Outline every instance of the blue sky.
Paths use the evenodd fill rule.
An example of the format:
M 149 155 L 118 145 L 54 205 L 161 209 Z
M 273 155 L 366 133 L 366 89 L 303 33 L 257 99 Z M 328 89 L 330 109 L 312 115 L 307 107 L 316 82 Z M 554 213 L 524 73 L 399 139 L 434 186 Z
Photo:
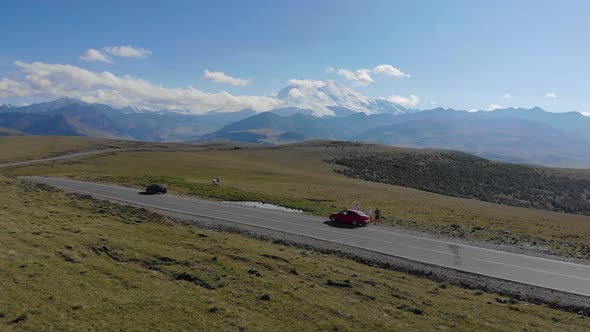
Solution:
M 590 2 L 584 1 L 299 1 L 68 1 L 7 1 L 0 3 L 0 103 L 19 103 L 51 99 L 62 94 L 110 103 L 138 103 L 143 95 L 158 95 L 158 99 L 187 97 L 190 101 L 178 106 L 203 104 L 207 108 L 226 105 L 224 90 L 233 96 L 251 96 L 240 99 L 240 105 L 257 105 L 272 106 L 272 101 L 255 96 L 270 97 L 286 85 L 289 79 L 335 80 L 370 97 L 417 96 L 419 101 L 415 108 L 426 109 L 440 106 L 462 109 L 486 109 L 493 105 L 530 107 L 539 106 L 554 112 L 573 111 L 590 112 L 590 19 Z M 247 81 L 240 85 L 227 84 L 228 80 L 204 78 L 204 69 Z M 340 68 L 352 73 L 366 68 L 373 82 L 346 79 Z M 380 74 L 372 69 L 381 64 L 389 65 L 410 77 Z M 82 58 L 90 48 L 97 51 L 111 62 L 86 61 Z M 129 54 L 109 47 L 130 46 L 141 53 Z M 146 90 L 139 94 L 130 90 L 137 88 Z

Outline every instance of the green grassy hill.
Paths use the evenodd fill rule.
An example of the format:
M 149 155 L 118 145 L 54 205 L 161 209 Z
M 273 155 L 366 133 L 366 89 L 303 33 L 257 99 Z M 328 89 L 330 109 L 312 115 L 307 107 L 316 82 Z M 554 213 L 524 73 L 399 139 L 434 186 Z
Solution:
M 366 153 L 334 159 L 335 164 L 347 167 L 339 172 L 350 177 L 408 187 L 451 196 L 477 199 L 483 201 L 521 207 L 543 209 L 551 211 L 590 215 L 590 180 L 566 173 L 562 170 L 491 161 L 471 155 L 457 152 L 411 153 L 397 152 L 393 153 Z
M 209 145 L 191 146 L 194 150 L 178 151 L 188 146 L 162 146 L 162 151 L 122 152 L 45 165 L 28 166 L 4 171 L 14 175 L 48 175 L 142 186 L 154 182 L 167 184 L 172 191 L 211 199 L 260 201 L 301 209 L 318 216 L 325 216 L 344 207 L 351 207 L 358 203 L 364 208 L 380 208 L 388 224 L 410 229 L 501 244 L 540 247 L 568 257 L 590 258 L 590 217 L 528 208 L 515 207 L 444 195 L 398 186 L 347 177 L 334 171 L 346 168 L 325 161 L 367 153 L 392 153 L 435 154 L 441 151 L 392 148 L 382 146 L 335 142 L 310 142 L 276 147 L 264 147 L 222 143 Z M 211 179 L 221 175 L 223 186 L 211 187 Z
M 68 152 L 96 148 L 101 146 L 105 146 L 118 141 L 107 139 L 103 139 L 80 137 L 41 136 L 9 136 L 0 138 L 0 163 L 19 160 L 37 159 L 49 157 L 62 154 Z
M 297 248 L 262 241 L 239 235 L 187 227 L 146 211 L 47 190 L 43 187 L 0 176 L 0 241 L 3 249 L 0 255 L 0 331 L 166 330 L 223 331 L 423 331 L 437 330 L 470 331 L 490 330 L 499 331 L 535 330 L 554 331 L 581 331 L 590 329 L 590 320 L 544 306 L 510 300 L 493 294 L 440 284 L 423 278 L 360 264 L 352 261 Z

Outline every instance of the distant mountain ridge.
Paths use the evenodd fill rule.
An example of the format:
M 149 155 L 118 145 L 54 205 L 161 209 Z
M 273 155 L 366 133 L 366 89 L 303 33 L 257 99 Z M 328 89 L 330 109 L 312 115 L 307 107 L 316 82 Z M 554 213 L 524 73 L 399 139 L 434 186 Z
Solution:
M 72 136 L 79 136 L 83 135 L 77 131 L 75 127 L 68 122 L 64 115 L 32 114 L 12 112 L 8 112 L 0 114 L 0 127 L 4 127 L 14 129 L 32 135 L 49 135 Z
M 231 136 L 236 132 L 274 131 L 280 133 L 287 132 L 300 134 L 305 139 L 325 139 L 372 142 L 408 147 L 427 148 L 437 148 L 462 151 L 492 159 L 514 162 L 570 167 L 590 167 L 590 157 L 587 152 L 590 141 L 590 118 L 577 113 L 550 113 L 538 108 L 530 109 L 505 109 L 492 112 L 470 112 L 439 108 L 425 111 L 395 115 L 387 114 L 378 114 L 370 115 L 359 113 L 341 117 L 314 117 L 308 114 L 293 114 L 281 116 L 272 112 L 261 113 L 229 125 L 211 134 L 203 136 L 200 140 L 232 140 Z M 260 139 L 250 140 L 246 137 L 239 138 L 234 140 L 257 143 Z
M 581 166 L 590 165 L 590 159 L 585 152 L 590 141 L 590 137 L 582 130 L 572 131 L 568 121 L 549 122 L 537 119 L 538 110 L 525 116 L 517 109 L 507 109 L 498 113 L 490 112 L 470 112 L 450 110 L 433 110 L 400 116 L 393 123 L 377 127 L 356 136 L 357 141 L 371 141 L 399 146 L 438 148 L 464 151 L 488 158 L 521 163 L 532 163 L 557 166 Z M 590 118 L 578 118 L 579 126 L 590 130 Z M 561 120 L 569 115 L 555 114 Z
M 5 136 L 22 136 L 26 135 L 26 134 L 22 132 L 15 129 L 9 128 L 0 127 L 0 137 Z
M 61 98 L 53 101 L 18 107 L 11 105 L 0 106 L 0 127 L 9 128 L 26 134 L 43 135 L 90 136 L 152 141 L 208 141 L 223 140 L 271 144 L 278 144 L 313 139 L 324 139 L 372 142 L 410 147 L 451 149 L 470 153 L 487 158 L 520 163 L 534 163 L 553 166 L 590 167 L 590 155 L 586 152 L 590 143 L 590 118 L 577 112 L 561 113 L 551 113 L 538 108 L 509 108 L 486 112 L 471 112 L 439 108 L 422 111 L 408 110 L 391 104 L 375 105 L 381 102 L 364 98 L 336 85 L 309 88 L 321 94 L 308 100 L 319 103 L 333 114 L 329 116 L 317 116 L 313 103 L 304 102 L 296 106 L 283 107 L 260 113 L 250 109 L 234 112 L 211 112 L 199 115 L 187 114 L 175 110 L 145 111 L 130 106 L 119 109 L 103 104 L 92 104 L 69 98 Z M 334 100 L 357 109 L 325 104 L 326 100 Z M 373 107 L 372 113 L 357 111 L 364 107 Z M 292 91 L 286 88 L 278 96 L 282 97 Z
M 227 113 L 208 113 L 201 115 L 183 114 L 174 111 L 164 110 L 158 112 L 142 111 L 132 107 L 117 109 L 105 104 L 90 104 L 73 98 L 62 98 L 52 101 L 18 107 L 0 107 L 0 126 L 14 129 L 33 135 L 87 136 L 96 137 L 129 139 L 155 141 L 185 141 L 197 138 L 206 133 L 214 131 L 228 124 L 256 114 L 254 110 L 248 109 L 237 112 Z

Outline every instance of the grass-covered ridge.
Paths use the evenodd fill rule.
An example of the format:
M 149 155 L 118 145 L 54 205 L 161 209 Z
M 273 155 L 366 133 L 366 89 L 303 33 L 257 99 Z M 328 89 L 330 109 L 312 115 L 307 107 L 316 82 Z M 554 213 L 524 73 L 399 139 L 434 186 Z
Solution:
M 446 196 L 403 187 L 351 178 L 334 172 L 334 168 L 342 166 L 326 163 L 325 160 L 365 153 L 368 149 L 404 153 L 409 150 L 340 142 L 321 142 L 316 145 L 304 144 L 270 148 L 244 146 L 235 150 L 233 145 L 221 144 L 194 147 L 193 151 L 177 151 L 187 146 L 172 147 L 161 151 L 123 152 L 49 164 L 22 167 L 3 171 L 15 175 L 42 175 L 121 183 L 142 186 L 151 182 L 162 182 L 169 185 L 172 192 L 197 195 L 203 198 L 256 200 L 301 209 L 318 216 L 326 216 L 331 212 L 360 203 L 361 207 L 381 207 L 386 223 L 414 230 L 439 233 L 449 236 L 505 244 L 540 246 L 564 256 L 590 259 L 590 217 L 581 215 L 558 213 L 535 209 L 517 208 L 474 200 Z M 222 187 L 211 186 L 211 180 L 219 175 L 222 179 Z M 415 150 L 415 153 L 436 153 L 431 151 Z
M 88 149 L 103 148 L 111 144 L 117 145 L 120 141 L 109 139 L 81 137 L 66 137 L 50 136 L 46 137 L 34 136 L 7 136 L 5 137 L 0 137 L 0 163 L 15 161 L 46 158 L 70 152 Z
M 302 209 L 314 215 L 325 216 L 344 207 L 351 207 L 360 202 L 361 207 L 381 207 L 386 223 L 420 231 L 431 232 L 481 241 L 490 241 L 501 244 L 524 244 L 548 248 L 554 252 L 569 257 L 590 258 L 590 217 L 581 215 L 558 213 L 535 209 L 517 208 L 469 199 L 456 198 L 409 188 L 351 178 L 334 172 L 334 168 L 342 166 L 327 163 L 323 160 L 366 152 L 371 146 L 349 143 L 322 143 L 315 146 L 302 144 L 275 148 L 249 147 L 234 148 L 230 145 L 199 146 L 199 150 L 182 152 L 162 151 L 123 152 L 49 164 L 22 167 L 3 171 L 15 175 L 44 175 L 142 186 L 151 182 L 162 182 L 168 185 L 172 192 L 195 195 L 206 198 L 230 200 L 254 200 Z M 222 176 L 222 187 L 211 186 L 211 179 Z M 382 150 L 393 150 L 385 147 L 376 147 Z M 417 153 L 428 153 L 417 149 Z M 409 151 L 398 149 L 400 153 Z
M 145 211 L 45 190 L 41 187 L 0 176 L 0 240 L 3 250 L 0 254 L 0 330 L 62 331 L 111 330 L 300 331 L 328 330 L 349 331 L 398 331 L 447 329 L 455 331 L 492 330 L 498 331 L 533 330 L 552 330 L 582 331 L 590 328 L 590 320 L 546 307 L 511 301 L 496 295 L 439 284 L 426 279 L 360 264 L 356 262 L 223 232 L 190 228 Z
M 572 176 L 547 168 L 497 162 L 458 152 L 414 153 L 398 153 L 374 153 L 338 158 L 332 162 L 347 167 L 337 171 L 345 175 L 366 180 L 404 186 L 441 194 L 519 207 L 543 209 L 552 211 L 590 215 L 590 180 Z

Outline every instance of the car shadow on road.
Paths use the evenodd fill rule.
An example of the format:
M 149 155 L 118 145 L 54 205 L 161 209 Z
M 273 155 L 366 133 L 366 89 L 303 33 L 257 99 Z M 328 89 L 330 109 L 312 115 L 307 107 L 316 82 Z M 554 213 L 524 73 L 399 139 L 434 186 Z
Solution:
M 138 192 L 139 195 L 155 195 L 156 193 L 149 192 L 143 191 L 142 192 Z
M 356 226 L 356 227 L 350 224 L 347 224 L 335 222 L 328 220 L 327 220 L 322 223 L 331 227 L 338 228 L 344 228 L 351 229 L 361 227 L 363 226 Z

